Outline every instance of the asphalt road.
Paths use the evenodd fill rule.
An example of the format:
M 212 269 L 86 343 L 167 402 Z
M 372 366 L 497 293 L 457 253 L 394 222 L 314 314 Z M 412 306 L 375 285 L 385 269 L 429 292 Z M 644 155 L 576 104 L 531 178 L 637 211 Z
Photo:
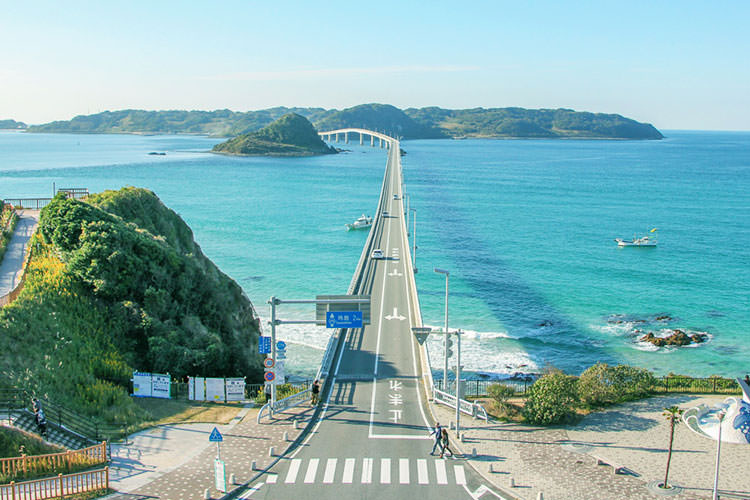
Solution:
M 430 455 L 433 442 L 429 435 L 431 423 L 428 417 L 416 342 L 410 329 L 416 322 L 409 298 L 406 276 L 411 272 L 408 241 L 405 232 L 399 147 L 398 143 L 389 149 L 381 202 L 373 226 L 372 248 L 383 249 L 385 260 L 367 259 L 362 269 L 363 275 L 357 294 L 371 294 L 371 324 L 362 329 L 349 330 L 332 372 L 335 377 L 320 420 L 304 442 L 240 494 L 237 498 L 291 499 L 366 499 L 439 498 L 443 499 L 496 498 L 483 483 L 482 478 L 461 458 L 442 459 Z

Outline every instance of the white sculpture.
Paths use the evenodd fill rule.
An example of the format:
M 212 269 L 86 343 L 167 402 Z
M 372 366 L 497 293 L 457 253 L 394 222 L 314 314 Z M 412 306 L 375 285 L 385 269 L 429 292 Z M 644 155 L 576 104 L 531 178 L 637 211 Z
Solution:
M 719 433 L 719 426 L 721 422 L 721 438 L 722 442 L 742 444 L 750 444 L 750 388 L 744 380 L 737 379 L 743 391 L 743 398 L 729 397 L 725 401 L 710 408 L 704 404 L 687 410 L 683 415 L 683 420 L 690 429 L 699 434 L 710 439 L 717 440 Z M 719 418 L 720 411 L 725 413 L 723 420 Z

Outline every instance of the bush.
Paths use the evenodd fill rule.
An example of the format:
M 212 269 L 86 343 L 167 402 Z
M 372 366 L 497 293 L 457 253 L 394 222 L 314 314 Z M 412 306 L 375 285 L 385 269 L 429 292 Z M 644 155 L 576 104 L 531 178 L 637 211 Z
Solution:
M 502 384 L 496 383 L 489 385 L 487 390 L 489 395 L 498 407 L 503 410 L 507 409 L 509 399 L 515 395 L 515 388 Z
M 576 377 L 567 375 L 560 371 L 555 370 L 545 374 L 530 387 L 527 400 L 523 410 L 523 415 L 527 422 L 538 425 L 547 425 L 561 422 L 573 414 L 577 402 Z
M 604 363 L 597 363 L 583 372 L 578 380 L 577 387 L 579 399 L 584 404 L 590 406 L 602 406 L 641 398 L 649 395 L 656 382 L 652 374 L 645 369 L 621 365 L 612 367 Z

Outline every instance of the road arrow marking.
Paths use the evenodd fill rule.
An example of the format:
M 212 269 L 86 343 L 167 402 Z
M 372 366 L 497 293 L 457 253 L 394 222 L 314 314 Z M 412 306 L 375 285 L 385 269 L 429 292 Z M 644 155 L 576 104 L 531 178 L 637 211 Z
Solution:
M 392 272 L 387 274 L 390 276 L 394 276 L 398 277 L 403 276 L 403 274 L 398 272 L 398 269 L 396 268 L 394 268 Z
M 388 320 L 397 319 L 400 321 L 402 321 L 407 318 L 398 314 L 397 307 L 393 307 L 393 314 L 391 315 L 386 315 L 384 318 Z

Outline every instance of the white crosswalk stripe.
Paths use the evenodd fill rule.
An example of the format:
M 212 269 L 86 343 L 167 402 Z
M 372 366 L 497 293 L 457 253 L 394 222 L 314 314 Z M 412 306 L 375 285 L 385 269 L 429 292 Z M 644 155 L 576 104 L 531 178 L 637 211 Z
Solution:
M 340 477 L 340 484 L 352 484 L 358 467 L 362 484 L 373 484 L 373 474 L 377 474 L 375 481 L 381 484 L 391 484 L 396 481 L 405 486 L 415 480 L 418 485 L 425 485 L 429 484 L 446 485 L 452 484 L 466 485 L 466 477 L 464 465 L 455 465 L 450 469 L 444 459 L 418 459 L 400 458 L 396 459 L 386 458 L 375 459 L 371 458 L 345 458 L 343 462 L 343 471 Z M 332 484 L 336 482 L 339 459 L 335 458 L 322 459 L 318 458 L 310 458 L 307 462 L 302 482 L 306 484 L 312 484 L 319 481 L 325 484 Z M 284 483 L 296 483 L 305 462 L 301 459 L 291 459 Z M 269 473 L 266 477 L 266 484 L 274 484 L 279 480 L 277 475 Z M 317 471 L 321 466 L 321 460 L 326 461 L 321 478 Z M 434 474 L 431 469 L 430 461 L 434 461 Z M 392 475 L 398 473 L 398 480 Z

